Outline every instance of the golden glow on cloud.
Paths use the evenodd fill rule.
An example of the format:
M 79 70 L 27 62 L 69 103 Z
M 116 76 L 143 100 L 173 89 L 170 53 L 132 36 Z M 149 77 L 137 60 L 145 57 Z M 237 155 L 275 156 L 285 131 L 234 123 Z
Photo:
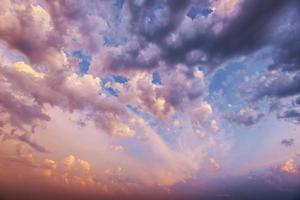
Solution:
M 64 164 L 66 168 L 70 168 L 74 165 L 76 160 L 75 156 L 71 155 L 70 155 L 65 158 L 64 159 Z
M 28 74 L 36 78 L 43 78 L 44 76 L 45 75 L 36 71 L 30 66 L 26 64 L 23 62 L 16 62 L 14 65 L 15 69 L 19 72 L 23 72 Z
M 289 173 L 294 174 L 292 173 L 297 173 L 298 171 L 297 167 L 293 159 L 291 159 L 285 162 L 285 163 L 281 165 L 280 169 L 282 172 Z
M 219 125 L 217 124 L 216 120 L 212 120 L 210 125 L 213 132 L 216 133 L 220 131 Z
M 236 13 L 238 9 L 239 4 L 244 0 L 221 0 L 219 1 L 212 1 L 213 3 L 213 9 L 216 13 L 222 17 L 230 17 L 238 13 Z
M 78 159 L 78 162 L 84 171 L 89 172 L 91 168 L 91 167 L 90 163 L 84 160 Z

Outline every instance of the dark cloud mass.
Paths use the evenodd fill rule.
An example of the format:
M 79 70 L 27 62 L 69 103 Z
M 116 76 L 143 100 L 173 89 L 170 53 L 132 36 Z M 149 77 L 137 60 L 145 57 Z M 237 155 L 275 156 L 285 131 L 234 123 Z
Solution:
M 199 33 L 194 36 L 187 39 L 183 38 L 179 47 L 169 46 L 163 47 L 165 54 L 165 59 L 172 63 L 181 62 L 194 65 L 202 61 L 197 59 L 195 63 L 188 63 L 190 62 L 186 56 L 191 50 L 202 50 L 207 55 L 208 59 L 204 63 L 211 67 L 215 67 L 227 59 L 233 58 L 235 56 L 247 54 L 259 49 L 259 48 L 268 43 L 270 31 L 272 30 L 272 24 L 276 18 L 278 13 L 288 1 L 275 0 L 275 1 L 270 0 L 264 1 L 255 0 L 253 1 L 247 1 L 243 2 L 237 15 L 231 19 L 227 20 L 219 19 L 220 23 L 224 23 L 224 28 L 219 34 L 214 34 L 211 30 L 207 30 L 203 33 Z
M 283 10 L 283 12 L 277 22 L 277 26 L 276 27 L 270 36 L 270 44 L 273 48 L 273 63 L 268 66 L 268 70 L 262 73 L 262 74 L 243 86 L 244 91 L 249 91 L 253 96 L 253 100 L 260 100 L 266 97 L 280 101 L 286 98 L 296 98 L 300 93 L 300 43 L 300 25 L 298 21 L 299 17 L 300 5 L 299 1 L 291 1 Z M 286 119 L 295 123 L 299 123 L 298 98 L 292 101 L 288 108 L 284 108 L 278 107 L 277 109 L 280 113 L 277 115 L 282 119 Z
M 138 67 L 156 67 L 162 62 L 168 63 L 170 67 L 176 64 L 181 63 L 190 66 L 199 64 L 203 64 L 210 68 L 214 68 L 221 64 L 228 59 L 243 55 L 249 54 L 259 49 L 265 45 L 269 45 L 272 41 L 270 36 L 274 30 L 274 24 L 278 18 L 280 12 L 287 5 L 294 1 L 268 0 L 264 1 L 256 0 L 251 1 L 243 1 L 233 17 L 226 18 L 218 15 L 218 13 L 211 13 L 211 20 L 207 25 L 202 27 L 200 20 L 208 20 L 204 18 L 199 19 L 199 23 L 193 22 L 188 25 L 186 23 L 193 20 L 186 15 L 189 8 L 195 5 L 205 8 L 211 6 L 208 1 L 195 2 L 181 1 L 178 3 L 171 2 L 159 3 L 155 1 L 147 1 L 140 5 L 136 5 L 135 1 L 129 2 L 129 12 L 131 16 L 132 23 L 131 30 L 136 37 L 136 46 L 124 52 L 126 55 L 115 57 L 111 65 L 112 69 Z M 155 45 L 159 51 L 153 58 L 147 62 L 139 62 L 136 58 L 139 52 L 147 49 L 151 45 Z M 217 32 L 213 29 L 218 25 L 222 26 L 221 30 Z M 186 31 L 183 27 L 187 26 L 192 30 Z M 170 40 L 173 36 L 175 38 L 171 43 Z
M 140 37 L 145 39 L 149 42 L 160 43 L 164 39 L 181 24 L 188 7 L 191 1 L 183 1 L 179 0 L 171 1 L 171 0 L 159 2 L 160 1 L 150 1 L 144 1 L 141 5 L 137 5 L 137 2 L 133 1 L 128 1 L 131 18 L 131 24 L 132 32 L 136 33 Z

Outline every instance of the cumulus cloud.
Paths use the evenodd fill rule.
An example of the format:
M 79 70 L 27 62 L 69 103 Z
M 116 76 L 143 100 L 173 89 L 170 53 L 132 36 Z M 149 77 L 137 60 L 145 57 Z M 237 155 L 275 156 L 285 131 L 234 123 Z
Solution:
M 89 115 L 94 121 L 96 123 L 107 131 L 111 130 L 109 123 L 98 119 L 101 117 L 109 116 L 113 118 L 113 114 L 126 114 L 124 107 L 113 99 L 109 97 L 102 97 L 100 94 L 100 79 L 91 75 L 78 76 L 77 74 L 72 73 L 61 80 L 60 77 L 50 75 L 46 75 L 38 72 L 28 65 L 24 63 L 17 63 L 12 67 L 1 67 L 0 72 L 5 78 L 6 82 L 2 82 L 1 86 L 4 87 L 2 91 L 3 95 L 1 96 L 7 96 L 7 98 L 3 98 L 1 104 L 4 110 L 3 111 L 8 113 L 11 124 L 20 126 L 24 123 L 31 124 L 33 125 L 36 120 L 45 121 L 49 121 L 50 117 L 46 115 L 43 111 L 46 105 L 58 106 L 65 110 L 71 112 L 75 110 L 83 110 L 89 107 L 95 110 L 93 114 Z M 16 97 L 10 92 L 13 88 L 21 93 L 20 97 Z M 21 108 L 23 111 L 19 112 Z
M 34 141 L 31 135 L 27 133 L 30 128 L 34 132 L 36 126 L 49 123 L 52 117 L 47 111 L 53 108 L 72 114 L 79 112 L 83 120 L 79 123 L 85 131 L 92 121 L 98 131 L 106 132 L 121 144 L 109 148 L 123 158 L 119 168 L 119 163 L 109 170 L 110 178 L 98 182 L 138 182 L 147 185 L 169 186 L 189 178 L 194 175 L 201 169 L 202 161 L 210 149 L 218 149 L 217 134 L 208 134 L 209 131 L 216 133 L 221 129 L 214 115 L 216 110 L 207 98 L 207 74 L 228 60 L 239 56 L 248 55 L 268 45 L 274 48 L 274 62 L 263 76 L 259 77 L 252 86 L 247 88 L 257 101 L 266 97 L 282 98 L 299 95 L 298 55 L 299 51 L 297 40 L 299 30 L 295 15 L 289 21 L 288 34 L 279 31 L 273 27 L 283 26 L 275 23 L 284 9 L 292 3 L 299 4 L 295 1 L 269 0 L 261 1 L 257 0 L 245 1 L 230 0 L 220 1 L 127 1 L 118 5 L 112 2 L 52 0 L 37 1 L 29 0 L 20 2 L 4 0 L 0 9 L 0 40 L 6 50 L 14 59 L 9 60 L 9 55 L 0 64 L 0 129 L 5 138 L 24 143 L 39 152 L 48 152 L 45 148 Z M 96 180 L 90 175 L 92 168 L 89 162 L 70 154 L 59 164 L 56 160 L 48 159 L 44 160 L 45 176 L 53 178 L 58 170 L 64 171 L 57 179 L 69 184 L 73 182 L 80 185 L 95 184 Z M 236 113 L 225 113 L 224 118 L 234 123 L 250 126 L 259 122 L 265 114 L 250 108 L 245 108 Z M 73 51 L 86 51 L 89 59 L 84 73 L 78 73 L 78 64 L 71 59 Z M 279 118 L 292 119 L 299 122 L 299 112 L 294 108 L 278 115 Z M 193 8 L 210 12 L 196 15 L 193 19 L 186 14 Z M 106 81 L 106 77 L 114 77 L 118 75 L 127 81 Z M 211 157 L 210 162 L 214 169 L 220 169 L 220 163 Z M 152 74 L 154 68 L 160 77 L 158 83 L 154 83 Z M 26 134 L 7 133 L 11 128 L 26 131 Z M 84 176 L 76 176 L 79 167 Z M 289 145 L 291 141 L 284 141 L 282 145 Z M 114 96 L 106 91 L 115 91 Z M 277 45 L 273 44 L 280 35 Z M 208 70 L 202 70 L 203 64 Z
M 130 33 L 135 36 L 131 48 L 124 48 L 122 51 L 124 56 L 112 57 L 110 67 L 114 69 L 137 68 L 152 68 L 161 65 L 162 62 L 167 63 L 171 66 L 175 64 L 182 63 L 189 66 L 197 64 L 206 64 L 212 69 L 226 60 L 240 55 L 244 55 L 254 51 L 269 43 L 269 34 L 273 30 L 272 23 L 282 9 L 291 2 L 285 1 L 266 1 L 262 3 L 259 1 L 229 1 L 204 1 L 197 3 L 192 1 L 179 2 L 174 4 L 167 1 L 146 3 L 148 2 L 143 2 L 139 4 L 135 2 L 129 2 L 126 12 L 130 13 L 131 19 Z M 193 7 L 210 8 L 214 11 L 207 16 L 193 20 L 187 16 L 188 10 Z M 159 49 L 161 53 L 157 53 L 154 58 L 145 62 L 135 61 L 139 53 L 154 45 Z M 194 29 L 195 26 L 202 27 L 198 29 Z
M 46 168 L 52 169 L 56 169 L 57 167 L 57 165 L 55 161 L 50 159 L 45 158 L 47 159 L 44 160 L 44 164 Z
M 259 122 L 264 115 L 264 114 L 258 111 L 251 108 L 244 108 L 240 110 L 239 113 L 231 113 L 233 112 L 224 113 L 223 116 L 226 120 L 242 125 L 249 126 L 253 125 Z
M 182 66 L 177 66 L 175 70 L 171 72 L 171 76 L 162 75 L 161 80 L 163 85 L 157 85 L 152 82 L 152 77 L 149 73 L 143 72 L 139 72 L 134 74 L 128 82 L 122 86 L 117 88 L 120 92 L 119 97 L 121 101 L 129 102 L 145 112 L 148 113 L 157 118 L 162 118 L 180 110 L 185 110 L 183 106 L 186 102 L 190 102 L 200 98 L 204 92 L 204 85 L 205 87 L 203 72 L 197 69 L 187 70 Z
M 78 159 L 78 162 L 80 166 L 81 166 L 84 171 L 89 172 L 91 170 L 91 166 L 90 163 L 84 160 Z

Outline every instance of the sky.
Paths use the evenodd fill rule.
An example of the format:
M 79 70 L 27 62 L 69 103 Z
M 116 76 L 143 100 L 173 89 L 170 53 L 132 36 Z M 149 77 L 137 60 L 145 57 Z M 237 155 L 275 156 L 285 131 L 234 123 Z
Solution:
M 43 199 L 273 199 L 300 199 L 300 22 L 300 0 L 94 0 L 0 0 L 0 200 Z

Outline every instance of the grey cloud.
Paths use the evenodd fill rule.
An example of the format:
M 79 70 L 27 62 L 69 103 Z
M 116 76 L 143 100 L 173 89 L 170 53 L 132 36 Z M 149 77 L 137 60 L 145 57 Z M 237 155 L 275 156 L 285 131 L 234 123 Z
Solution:
M 6 123 L 8 122 L 12 125 L 21 128 L 25 125 L 31 125 L 38 121 L 49 121 L 50 117 L 42 111 L 42 107 L 39 105 L 27 105 L 21 100 L 12 95 L 10 91 L 1 91 L 0 94 L 1 98 L 0 99 L 0 109 L 2 113 L 9 113 L 8 120 L 7 118 Z
M 241 93 L 248 93 L 253 95 L 253 100 L 259 100 L 265 97 L 271 97 L 282 98 L 296 95 L 300 93 L 300 86 L 299 88 L 300 80 L 300 75 L 298 74 L 294 75 L 294 74 L 285 73 L 281 71 L 267 71 L 262 73 L 261 73 L 259 77 L 253 77 L 253 79 L 247 83 L 243 84 L 240 88 Z
M 261 120 L 264 115 L 264 114 L 256 110 L 252 109 L 241 109 L 239 113 L 228 112 L 223 114 L 223 118 L 231 122 L 242 125 L 247 126 L 251 126 L 257 123 Z
M 149 42 L 153 42 L 157 43 L 160 42 L 178 27 L 183 19 L 187 9 L 191 1 L 183 1 L 179 0 L 173 1 L 167 0 L 169 1 L 146 1 L 139 5 L 134 1 L 128 1 L 131 17 L 131 21 L 132 31 L 140 37 L 145 38 Z M 154 18 L 155 22 L 151 23 L 152 19 L 150 18 Z M 160 13 L 156 12 L 160 10 Z
M 205 64 L 211 65 L 218 64 L 229 58 L 239 55 L 242 55 L 250 53 L 258 49 L 268 43 L 268 39 L 270 32 L 272 29 L 271 24 L 276 17 L 276 15 L 287 2 L 278 0 L 275 1 L 269 0 L 262 2 L 258 0 L 252 1 L 244 1 L 241 6 L 239 14 L 231 20 L 225 23 L 225 27 L 219 35 L 215 35 L 208 30 L 204 33 L 199 33 L 194 37 L 186 39 L 181 42 L 182 45 L 176 48 L 172 46 L 167 46 L 163 48 L 165 53 L 164 57 L 171 63 L 182 62 L 190 62 L 186 59 L 186 55 L 192 50 L 201 49 L 209 57 Z M 198 59 L 196 63 L 189 63 L 194 64 L 201 62 L 202 61 Z
M 280 69 L 283 71 L 295 72 L 300 70 L 300 60 L 299 56 L 300 52 L 300 25 L 298 20 L 299 18 L 299 13 L 300 5 L 299 1 L 295 1 L 289 8 L 290 11 L 284 16 L 282 18 L 282 23 L 274 37 L 275 37 L 274 47 L 276 48 L 274 54 L 274 63 L 268 67 L 270 70 L 275 69 Z
M 30 134 L 28 133 L 24 133 L 20 135 L 19 135 L 15 133 L 11 134 L 5 134 L 2 141 L 9 140 L 14 140 L 22 142 L 26 144 L 36 151 L 38 152 L 45 153 L 49 152 L 46 148 L 38 143 L 32 139 Z
M 289 110 L 288 110 L 284 112 L 285 113 L 279 115 L 278 117 L 281 118 L 291 121 L 295 123 L 300 123 L 300 111 L 293 109 Z
M 277 24 L 277 27 L 270 37 L 272 42 L 271 44 L 273 48 L 273 63 L 269 66 L 267 71 L 262 73 L 260 76 L 253 78 L 254 79 L 242 87 L 243 92 L 252 95 L 252 100 L 260 100 L 265 97 L 271 98 L 273 103 L 277 101 L 278 104 L 281 99 L 296 96 L 300 94 L 300 61 L 299 57 L 300 53 L 300 34 L 299 13 L 300 5 L 299 1 L 289 1 L 292 3 L 286 7 L 284 14 L 280 15 L 282 17 Z M 281 113 L 278 113 L 278 118 L 287 120 L 295 123 L 299 123 L 300 117 L 297 107 L 299 104 L 299 96 L 298 99 L 292 101 L 288 109 L 283 111 L 280 107 L 275 108 Z
M 290 139 L 283 139 L 281 142 L 281 144 L 285 146 L 285 147 L 289 147 L 293 145 L 294 145 L 294 139 L 292 138 L 288 138 Z
M 265 45 L 270 44 L 271 40 L 270 35 L 274 29 L 273 25 L 278 17 L 281 10 L 292 1 L 270 0 L 263 1 L 255 0 L 243 2 L 237 15 L 231 19 L 225 19 L 215 16 L 213 23 L 203 30 L 197 31 L 195 35 L 193 31 L 185 32 L 180 35 L 181 25 L 187 11 L 187 8 L 192 7 L 193 3 L 188 4 L 184 1 L 182 8 L 172 7 L 167 3 L 160 6 L 173 12 L 167 14 L 166 21 L 171 20 L 170 23 L 162 23 L 156 26 L 150 24 L 145 24 L 145 20 L 153 15 L 155 9 L 156 3 L 145 3 L 137 7 L 132 1 L 129 5 L 133 25 L 131 31 L 135 34 L 138 45 L 134 48 L 125 50 L 123 53 L 129 56 L 123 57 L 118 57 L 110 63 L 112 69 L 125 69 L 144 67 L 149 68 L 157 67 L 161 61 L 166 62 L 170 67 L 175 64 L 182 63 L 186 64 L 187 66 L 199 64 L 203 64 L 211 68 L 214 68 L 228 59 L 241 55 L 246 55 L 259 49 Z M 151 63 L 139 63 L 135 61 L 139 51 L 145 49 L 151 43 L 157 45 L 161 51 Z M 222 23 L 224 27 L 220 33 L 216 34 L 212 31 L 212 26 L 218 23 Z M 179 37 L 172 43 L 168 43 L 166 39 L 173 34 L 178 34 Z M 191 60 L 191 55 L 197 51 L 200 55 L 195 55 Z M 203 1 L 203 6 L 209 6 L 208 1 Z M 197 27 L 190 27 L 191 31 Z M 177 5 L 172 2 L 172 5 Z

